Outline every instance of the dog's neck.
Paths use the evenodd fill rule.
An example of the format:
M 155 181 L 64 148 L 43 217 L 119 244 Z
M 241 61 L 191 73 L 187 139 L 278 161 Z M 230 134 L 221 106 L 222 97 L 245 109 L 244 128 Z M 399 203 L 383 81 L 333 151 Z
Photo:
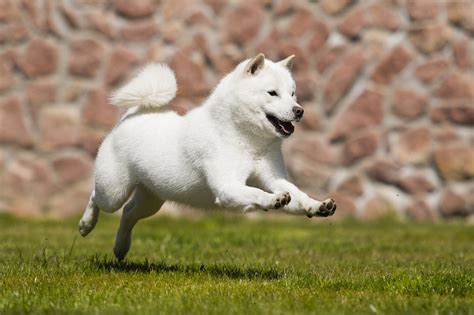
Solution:
M 220 95 L 213 94 L 209 98 L 204 105 L 208 108 L 211 120 L 214 124 L 214 128 L 217 130 L 217 134 L 222 136 L 230 144 L 235 147 L 237 147 L 255 158 L 265 155 L 270 149 L 275 147 L 275 145 L 280 146 L 282 140 L 272 135 L 263 133 L 259 128 L 243 120 L 235 119 L 239 117 L 230 109 L 235 108 L 240 105 L 230 103 L 227 98 L 218 96 Z

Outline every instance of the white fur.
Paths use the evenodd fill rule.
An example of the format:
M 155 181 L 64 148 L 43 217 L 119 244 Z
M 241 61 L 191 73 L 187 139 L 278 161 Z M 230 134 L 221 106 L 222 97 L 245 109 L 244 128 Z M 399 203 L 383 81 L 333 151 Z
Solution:
M 114 250 L 118 259 L 123 259 L 130 247 L 132 228 L 138 220 L 156 213 L 164 202 L 168 200 L 199 207 L 215 207 L 236 208 L 246 210 L 280 208 L 287 213 L 320 216 L 332 215 L 335 210 L 334 200 L 319 201 L 311 198 L 287 180 L 281 149 L 282 136 L 265 116 L 270 114 L 285 122 L 298 120 L 293 111 L 298 105 L 294 96 L 295 84 L 288 69 L 294 58 L 275 63 L 260 55 L 252 60 L 244 61 L 222 80 L 204 104 L 182 116 L 170 111 L 164 112 L 149 109 L 164 106 L 164 99 L 171 99 L 176 90 L 175 78 L 167 66 L 157 65 L 149 66 L 128 84 L 121 88 L 112 99 L 118 105 L 129 105 L 134 102 L 139 106 L 129 110 L 102 143 L 96 159 L 95 188 L 79 225 L 80 232 L 84 237 L 92 230 L 97 221 L 99 209 L 108 212 L 118 211 L 133 192 L 134 196 L 125 207 Z M 278 96 L 271 96 L 267 91 L 278 90 Z
M 177 89 L 176 79 L 174 73 L 167 65 L 161 64 L 150 64 L 142 69 L 138 75 L 127 84 L 111 95 L 110 102 L 114 105 L 124 107 L 132 107 L 134 106 L 150 108 L 158 108 L 167 104 L 175 97 Z

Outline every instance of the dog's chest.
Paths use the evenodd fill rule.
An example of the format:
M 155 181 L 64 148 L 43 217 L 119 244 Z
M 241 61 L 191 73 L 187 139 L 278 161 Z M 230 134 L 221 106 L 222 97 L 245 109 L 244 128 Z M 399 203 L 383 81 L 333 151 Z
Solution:
M 240 161 L 238 161 L 237 171 L 239 175 L 245 178 L 245 180 L 255 177 L 258 172 L 259 168 L 259 166 L 262 160 L 261 156 L 254 155 L 250 155 L 240 159 Z

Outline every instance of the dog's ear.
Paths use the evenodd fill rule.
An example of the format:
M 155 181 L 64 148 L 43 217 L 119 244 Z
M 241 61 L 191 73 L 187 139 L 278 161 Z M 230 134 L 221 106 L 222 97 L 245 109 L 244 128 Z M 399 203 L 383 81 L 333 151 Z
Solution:
M 245 73 L 249 74 L 250 75 L 255 75 L 263 68 L 264 64 L 265 58 L 264 54 L 261 53 L 249 61 L 247 67 L 246 65 Z
M 293 67 L 295 56 L 296 55 L 290 55 L 290 56 L 278 62 L 278 64 L 282 66 L 287 68 L 287 69 L 291 71 Z

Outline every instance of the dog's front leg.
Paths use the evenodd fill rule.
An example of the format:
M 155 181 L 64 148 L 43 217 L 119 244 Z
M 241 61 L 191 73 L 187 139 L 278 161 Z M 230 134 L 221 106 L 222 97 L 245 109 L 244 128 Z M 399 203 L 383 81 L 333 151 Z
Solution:
M 313 199 L 299 189 L 294 184 L 283 178 L 278 179 L 273 179 L 265 185 L 272 191 L 288 191 L 292 198 L 291 202 L 281 210 L 293 214 L 305 215 L 309 217 L 317 216 L 324 217 L 330 216 L 334 214 L 337 207 L 335 200 L 331 198 L 321 201 Z
M 291 202 L 281 210 L 291 214 L 304 215 L 309 217 L 318 216 L 325 217 L 333 215 L 337 207 L 335 201 L 332 199 L 328 199 L 321 201 L 310 198 L 307 194 L 303 192 L 296 186 L 287 180 L 287 176 L 279 144 L 274 146 L 273 150 L 269 150 L 268 155 L 263 158 L 257 166 L 256 171 L 256 176 L 262 188 L 268 191 L 274 192 L 285 191 L 289 192 L 291 196 Z
M 223 207 L 230 208 L 240 208 L 246 211 L 250 211 L 258 209 L 268 210 L 269 209 L 277 209 L 285 207 L 291 200 L 290 194 L 287 192 L 282 192 L 271 194 L 257 188 L 247 186 L 243 183 L 236 182 L 233 182 L 220 185 L 214 189 L 213 189 L 216 196 L 216 204 Z
M 290 202 L 291 198 L 290 194 L 286 191 L 281 191 L 277 193 L 269 193 L 257 188 L 246 185 L 247 176 L 245 171 L 233 165 L 230 167 L 224 167 L 225 163 L 217 161 L 209 166 L 206 170 L 206 176 L 208 184 L 210 188 L 216 197 L 215 201 L 217 205 L 227 208 L 239 208 L 248 211 L 259 209 L 277 209 L 282 208 Z

